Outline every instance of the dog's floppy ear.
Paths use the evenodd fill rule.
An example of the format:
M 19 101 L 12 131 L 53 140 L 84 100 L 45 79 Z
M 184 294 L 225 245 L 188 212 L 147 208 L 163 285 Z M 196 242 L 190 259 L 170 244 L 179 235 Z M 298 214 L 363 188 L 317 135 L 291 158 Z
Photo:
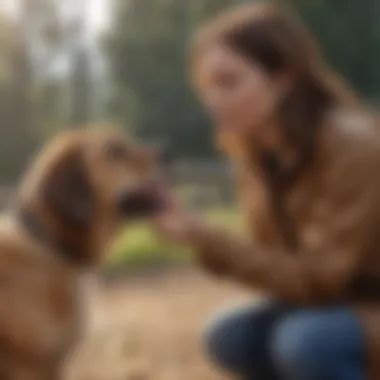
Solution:
M 67 151 L 52 167 L 43 184 L 42 193 L 44 202 L 49 211 L 56 217 L 66 223 L 79 227 L 85 227 L 90 222 L 93 212 L 93 195 L 91 186 L 89 182 L 83 158 L 80 149 L 76 148 Z

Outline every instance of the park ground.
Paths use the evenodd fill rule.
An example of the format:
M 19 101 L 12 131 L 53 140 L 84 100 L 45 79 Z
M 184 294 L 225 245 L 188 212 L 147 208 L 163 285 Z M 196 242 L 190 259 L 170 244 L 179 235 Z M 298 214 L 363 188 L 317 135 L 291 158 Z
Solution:
M 159 241 L 144 224 L 128 227 L 117 240 L 106 263 L 106 276 L 100 276 L 105 281 L 91 282 L 86 293 L 86 300 L 89 304 L 88 312 L 88 328 L 81 345 L 73 354 L 73 359 L 69 361 L 67 380 L 220 380 L 230 378 L 213 367 L 202 350 L 201 337 L 205 322 L 218 310 L 253 296 L 235 285 L 212 277 L 191 264 L 192 254 L 188 250 Z M 235 209 L 215 209 L 205 213 L 211 222 L 219 224 L 229 229 L 240 230 L 241 223 Z
M 83 343 L 74 354 L 74 359 L 70 360 L 68 380 L 219 380 L 232 378 L 217 370 L 206 360 L 201 344 L 201 333 L 206 320 L 219 309 L 252 298 L 251 294 L 232 284 L 214 279 L 192 266 L 155 271 L 144 271 L 108 284 L 100 284 L 92 289 L 90 300 L 89 317 L 91 321 Z

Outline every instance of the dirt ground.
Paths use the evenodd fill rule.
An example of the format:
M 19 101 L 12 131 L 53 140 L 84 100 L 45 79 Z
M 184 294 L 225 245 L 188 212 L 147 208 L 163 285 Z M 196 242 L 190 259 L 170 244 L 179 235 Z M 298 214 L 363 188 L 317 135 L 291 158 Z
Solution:
M 83 344 L 76 350 L 70 363 L 67 378 L 71 380 L 210 380 L 227 379 L 226 374 L 222 374 L 206 361 L 200 345 L 201 330 L 208 318 L 219 309 L 252 297 L 241 289 L 230 284 L 217 281 L 193 269 L 182 269 L 153 275 L 142 275 L 127 279 L 106 287 L 98 286 L 91 299 L 89 316 L 91 320 Z

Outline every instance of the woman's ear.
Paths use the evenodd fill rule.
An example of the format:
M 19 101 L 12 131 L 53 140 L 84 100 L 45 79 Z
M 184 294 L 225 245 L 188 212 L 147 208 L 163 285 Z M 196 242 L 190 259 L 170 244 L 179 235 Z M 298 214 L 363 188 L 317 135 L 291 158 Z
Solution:
M 69 223 L 75 226 L 83 227 L 89 224 L 93 215 L 94 201 L 93 192 L 88 178 L 84 161 L 80 149 L 76 147 L 69 151 L 61 158 L 53 166 L 41 185 L 42 199 L 49 211 L 56 217 L 65 223 Z

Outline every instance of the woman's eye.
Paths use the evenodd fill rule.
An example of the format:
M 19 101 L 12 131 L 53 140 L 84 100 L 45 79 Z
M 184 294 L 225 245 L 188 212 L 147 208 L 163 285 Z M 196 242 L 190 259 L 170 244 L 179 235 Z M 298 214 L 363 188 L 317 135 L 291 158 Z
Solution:
M 110 161 L 124 161 L 128 159 L 128 150 L 123 144 L 113 143 L 107 146 L 107 156 Z

